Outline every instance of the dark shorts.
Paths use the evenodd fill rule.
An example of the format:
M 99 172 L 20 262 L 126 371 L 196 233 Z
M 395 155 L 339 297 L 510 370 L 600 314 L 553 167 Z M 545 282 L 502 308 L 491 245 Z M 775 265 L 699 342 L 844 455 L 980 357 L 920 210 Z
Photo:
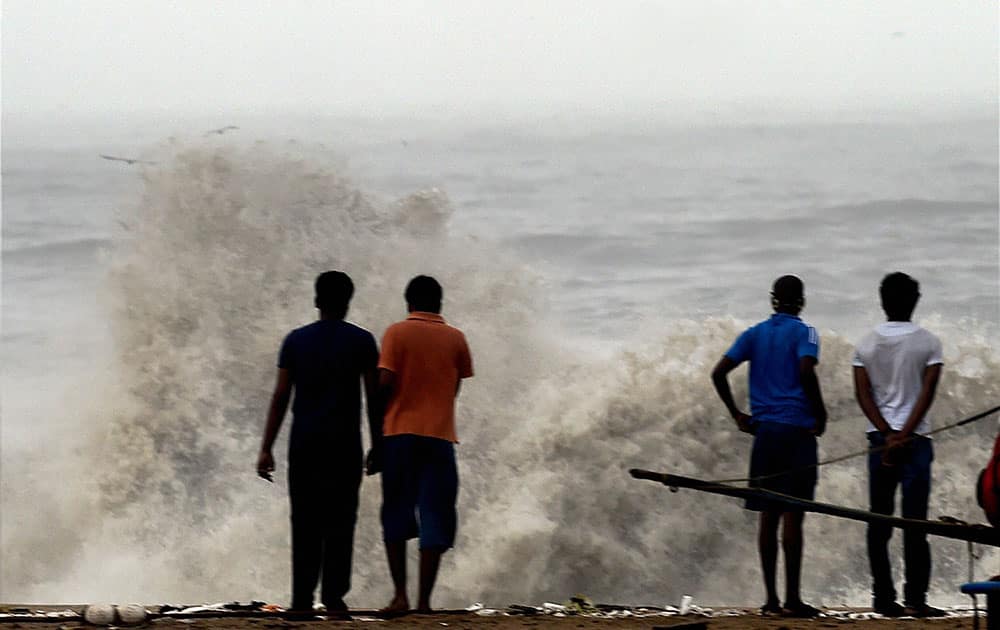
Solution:
M 384 541 L 399 542 L 420 536 L 420 549 L 431 548 L 447 549 L 453 546 L 457 523 L 456 503 L 458 491 L 458 477 L 453 443 L 445 440 L 423 436 L 406 434 L 384 437 L 382 478 L 383 500 L 381 515 Z
M 792 425 L 774 422 L 761 422 L 757 424 L 750 462 L 750 487 L 763 489 L 807 500 L 813 500 L 817 477 L 817 439 L 808 429 Z M 746 509 L 757 511 L 790 511 L 781 504 L 750 497 L 746 502 Z

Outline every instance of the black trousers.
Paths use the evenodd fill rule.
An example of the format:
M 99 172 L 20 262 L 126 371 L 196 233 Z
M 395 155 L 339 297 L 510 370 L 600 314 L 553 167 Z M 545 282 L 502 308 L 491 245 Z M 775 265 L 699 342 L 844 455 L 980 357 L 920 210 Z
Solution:
M 329 609 L 342 606 L 342 598 L 350 589 L 353 541 L 362 471 L 362 458 L 360 450 L 344 453 L 326 449 L 292 448 L 289 454 L 289 471 L 288 478 L 291 507 L 292 589 L 292 609 L 311 609 L 314 603 L 314 592 L 322 574 L 322 601 Z
M 893 515 L 897 487 L 901 488 L 901 513 L 903 517 L 923 520 L 927 519 L 934 445 L 929 438 L 917 436 L 901 453 L 892 467 L 882 465 L 882 452 L 869 453 L 869 486 L 871 512 Z M 931 571 L 931 555 L 926 533 L 906 528 L 903 533 L 905 569 L 904 605 L 917 607 L 925 604 Z M 867 544 L 873 580 L 873 604 L 879 606 L 893 602 L 896 597 L 888 551 L 888 543 L 892 535 L 892 528 L 883 524 L 870 523 L 867 532 Z M 871 446 L 876 448 L 885 445 L 885 439 L 878 432 L 870 432 L 868 436 Z

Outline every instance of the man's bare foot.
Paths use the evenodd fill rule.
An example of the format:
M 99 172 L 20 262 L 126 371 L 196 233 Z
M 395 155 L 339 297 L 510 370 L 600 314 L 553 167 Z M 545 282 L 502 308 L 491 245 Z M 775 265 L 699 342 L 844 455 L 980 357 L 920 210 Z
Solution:
M 408 600 L 405 595 L 399 595 L 397 594 L 388 605 L 380 610 L 380 612 L 387 613 L 404 613 L 409 612 L 410 609 Z
M 429 605 L 420 605 L 414 612 L 418 614 L 433 614 L 434 611 L 432 609 Z

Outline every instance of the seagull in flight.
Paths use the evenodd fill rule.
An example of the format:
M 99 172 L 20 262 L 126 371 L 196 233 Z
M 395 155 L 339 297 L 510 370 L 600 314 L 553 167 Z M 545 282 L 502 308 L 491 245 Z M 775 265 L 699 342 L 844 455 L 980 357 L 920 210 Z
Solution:
M 156 162 L 143 160 L 135 158 L 129 158 L 113 156 L 103 154 L 99 154 L 99 158 L 100 157 L 107 160 L 114 161 L 124 162 L 129 165 L 140 164 L 156 164 Z
M 238 130 L 239 126 L 229 125 L 220 128 L 207 131 L 204 135 L 207 136 L 212 134 L 216 134 L 221 135 L 231 130 Z

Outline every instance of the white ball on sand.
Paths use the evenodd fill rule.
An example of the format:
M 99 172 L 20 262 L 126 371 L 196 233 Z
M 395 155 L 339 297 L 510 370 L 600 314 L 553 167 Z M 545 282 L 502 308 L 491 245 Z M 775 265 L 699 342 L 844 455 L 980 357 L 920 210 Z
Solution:
M 86 607 L 84 611 L 84 619 L 89 623 L 95 625 L 109 625 L 115 622 L 115 607 L 110 604 L 91 604 Z
M 131 603 L 117 607 L 118 618 L 123 625 L 135 625 L 143 623 L 146 620 L 147 614 L 145 607 L 140 604 Z

